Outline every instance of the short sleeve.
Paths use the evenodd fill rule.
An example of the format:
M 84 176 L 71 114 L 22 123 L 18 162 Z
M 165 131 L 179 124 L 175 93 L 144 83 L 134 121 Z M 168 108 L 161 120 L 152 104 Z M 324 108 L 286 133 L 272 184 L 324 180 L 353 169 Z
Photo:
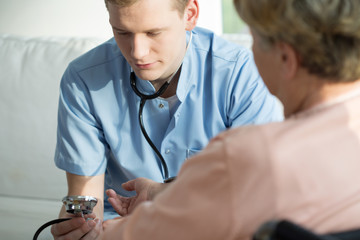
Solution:
M 55 160 L 56 166 L 66 171 L 74 174 L 91 176 L 101 174 L 105 172 L 107 159 L 109 152 L 104 136 L 101 125 L 97 120 L 93 110 L 90 93 L 86 85 L 77 72 L 72 69 L 70 65 L 65 72 L 61 81 L 58 114 L 57 142 L 55 156 Z
M 228 90 L 228 100 L 227 104 L 228 108 L 228 117 L 231 127 L 252 124 L 260 124 L 277 121 L 283 121 L 283 111 L 281 103 L 269 92 L 258 72 L 252 55 L 250 51 L 245 49 L 240 51 L 237 62 L 235 65 Z

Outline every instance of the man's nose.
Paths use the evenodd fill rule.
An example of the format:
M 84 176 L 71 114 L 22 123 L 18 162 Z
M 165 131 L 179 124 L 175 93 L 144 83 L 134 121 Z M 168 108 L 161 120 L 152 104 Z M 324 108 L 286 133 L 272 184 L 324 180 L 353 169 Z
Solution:
M 147 36 L 139 35 L 135 35 L 133 36 L 132 45 L 132 55 L 134 59 L 140 60 L 142 59 L 149 54 L 149 43 L 146 37 Z

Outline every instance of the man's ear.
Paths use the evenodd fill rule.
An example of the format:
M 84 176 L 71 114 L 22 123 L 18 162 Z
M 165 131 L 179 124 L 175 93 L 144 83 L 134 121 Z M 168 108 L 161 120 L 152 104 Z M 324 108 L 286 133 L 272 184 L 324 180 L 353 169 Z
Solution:
M 199 18 L 199 5 L 197 0 L 189 0 L 184 12 L 184 18 L 186 22 L 185 29 L 187 31 L 191 31 L 196 26 L 198 18 Z
M 293 79 L 296 75 L 299 69 L 300 65 L 300 59 L 298 54 L 294 48 L 290 45 L 286 43 L 282 42 L 281 42 L 277 44 L 279 49 L 281 66 L 281 73 L 285 79 Z

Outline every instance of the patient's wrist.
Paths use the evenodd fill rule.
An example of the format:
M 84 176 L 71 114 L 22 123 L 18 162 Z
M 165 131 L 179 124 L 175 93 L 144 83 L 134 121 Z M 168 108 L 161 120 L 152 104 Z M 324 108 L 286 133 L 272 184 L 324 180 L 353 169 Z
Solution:
M 149 200 L 153 200 L 157 194 L 158 194 L 164 190 L 169 185 L 171 184 L 165 183 L 154 183 L 150 188 L 148 198 L 149 196 Z

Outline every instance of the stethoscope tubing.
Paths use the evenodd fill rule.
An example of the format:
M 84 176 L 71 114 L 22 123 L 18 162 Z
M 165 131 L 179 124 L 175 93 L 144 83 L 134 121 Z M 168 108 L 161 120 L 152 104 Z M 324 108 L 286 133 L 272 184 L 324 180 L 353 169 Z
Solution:
M 56 224 L 66 221 L 73 219 L 71 218 L 62 218 L 58 219 L 52 220 L 42 225 L 36 232 L 33 237 L 33 240 L 37 240 L 38 238 L 38 237 L 43 230 L 48 227 L 54 224 Z
M 166 90 L 170 83 L 169 82 L 165 82 L 157 92 L 153 94 L 148 95 L 141 93 L 138 89 L 136 85 L 136 80 L 135 73 L 131 71 L 130 78 L 131 82 L 131 86 L 133 90 L 140 98 L 140 102 L 138 118 L 139 124 L 143 135 L 160 160 L 164 171 L 164 176 L 165 180 L 169 179 L 169 173 L 166 161 L 165 160 L 160 152 L 152 141 L 150 137 L 148 135 L 146 130 L 144 126 L 143 117 L 143 111 L 146 101 L 152 99 L 156 98 L 162 95 Z
M 152 94 L 144 94 L 138 90 L 136 83 L 136 78 L 135 73 L 131 70 L 130 77 L 130 84 L 133 90 L 136 94 L 136 95 L 140 97 L 140 102 L 138 118 L 139 124 L 143 135 L 160 160 L 164 171 L 164 178 L 165 178 L 164 182 L 168 182 L 172 181 L 175 177 L 169 177 L 169 172 L 167 164 L 165 160 L 160 152 L 152 141 L 150 137 L 148 135 L 146 130 L 144 126 L 143 117 L 143 111 L 146 101 L 149 100 L 154 99 L 162 95 L 166 90 L 170 84 L 171 81 L 175 75 L 179 70 L 182 64 L 180 64 L 180 65 L 170 78 L 169 81 L 167 81 L 162 85 L 158 91 Z M 186 47 L 186 52 L 192 40 L 192 32 L 190 32 L 190 38 L 188 43 Z

